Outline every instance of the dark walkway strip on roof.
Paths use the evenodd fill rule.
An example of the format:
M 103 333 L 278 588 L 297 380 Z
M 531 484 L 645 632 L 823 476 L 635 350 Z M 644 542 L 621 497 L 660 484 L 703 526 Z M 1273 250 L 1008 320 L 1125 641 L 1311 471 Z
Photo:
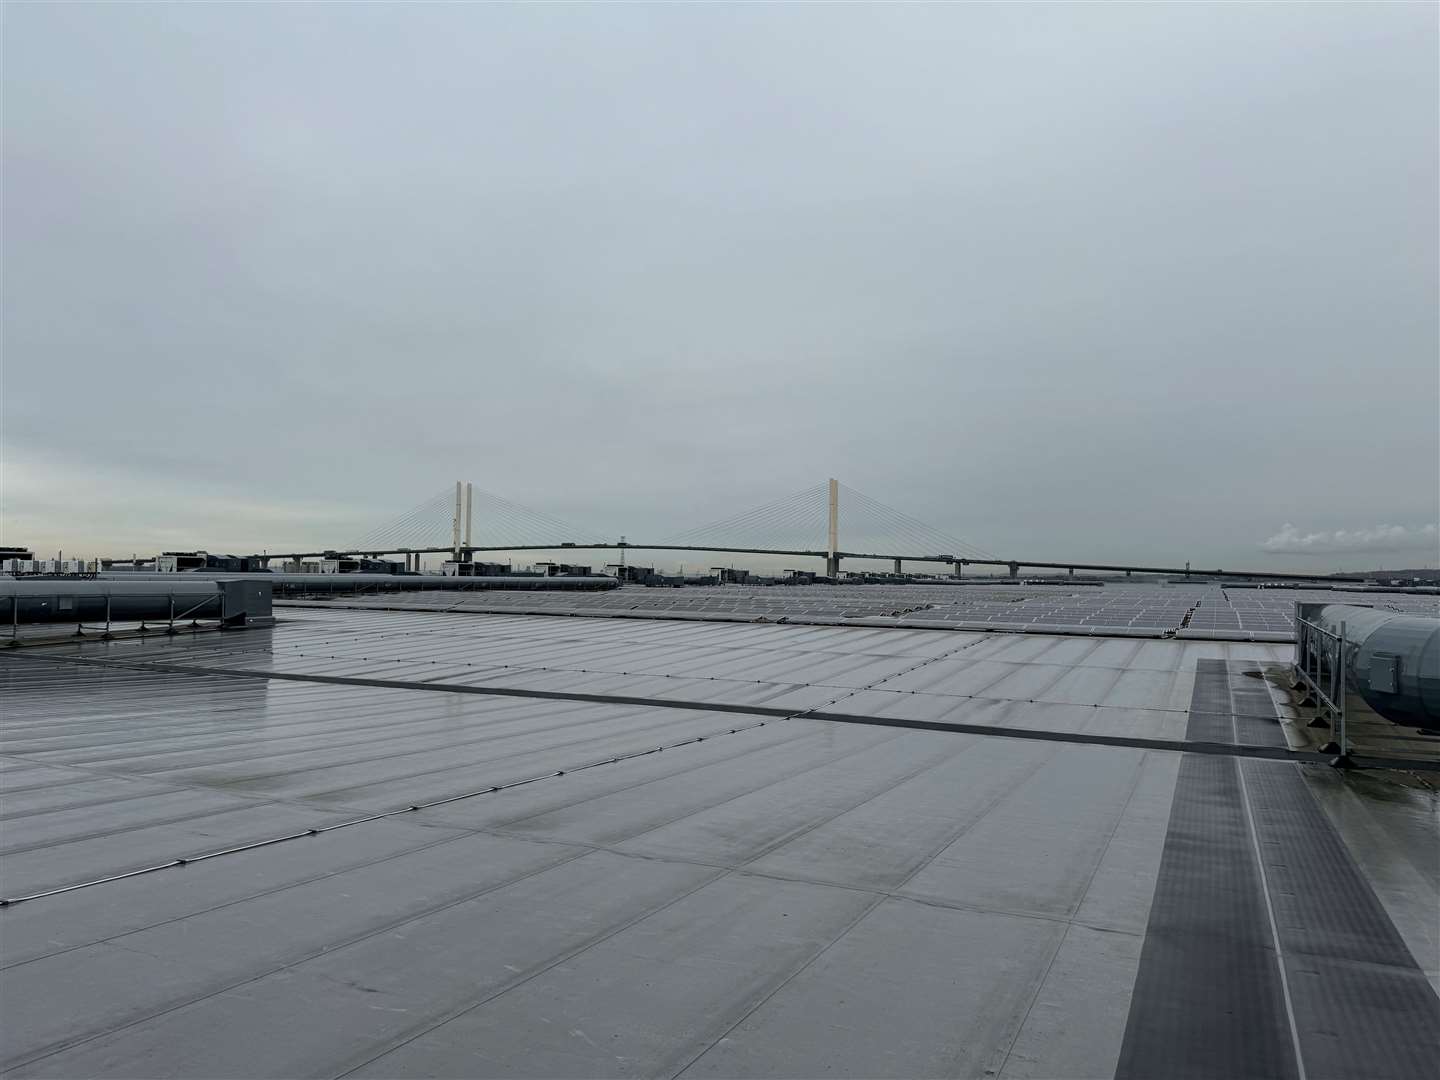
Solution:
M 1440 1058 L 1440 1001 L 1298 770 L 1262 762 L 1186 756 L 1183 760 L 1116 1077 L 1406 1077 L 1422 1075 Z M 1229 672 L 1224 662 L 1201 660 L 1198 664 L 1188 734 L 1220 735 L 1219 717 L 1235 715 Z M 1241 683 L 1234 692 L 1253 710 L 1259 699 Z
M 1370 885 L 1298 770 L 1256 762 L 1235 762 L 1243 775 L 1267 878 L 1287 974 L 1301 1048 L 1309 1075 L 1342 1078 L 1410 1078 L 1433 1074 L 1440 1061 L 1440 1000 Z
M 91 657 L 9 656 L 0 652 L 0 657 L 28 662 L 71 663 L 111 669 L 121 668 L 147 672 L 263 679 L 320 684 L 582 702 L 786 718 L 802 713 L 805 718 L 832 722 L 938 732 L 972 734 L 1023 740 L 1067 743 L 1324 764 L 1334 756 L 1288 749 L 1282 741 L 1280 745 L 1237 745 L 1230 730 L 1218 739 L 1188 738 L 1180 740 L 1092 734 L 1084 732 L 1016 728 L 946 720 L 935 721 L 753 705 L 642 696 L 542 690 L 524 688 L 327 675 L 156 662 L 114 660 Z M 1440 761 L 1352 755 L 1352 763 L 1361 768 L 1440 771 Z
M 1235 740 L 1248 743 L 1284 746 L 1286 742 L 1267 684 L 1258 669 L 1250 668 L 1253 675 L 1234 670 L 1229 671 L 1230 698 Z M 1221 661 L 1201 661 L 1205 663 L 1224 663 Z
M 1181 762 L 1164 849 L 1116 1076 L 1121 1080 L 1150 1080 L 1155 1077 L 1298 1077 L 1282 984 L 1234 761 L 1189 755 Z M 1230 724 L 1229 676 L 1223 662 L 1200 660 L 1197 669 L 1187 735 L 1216 736 Z

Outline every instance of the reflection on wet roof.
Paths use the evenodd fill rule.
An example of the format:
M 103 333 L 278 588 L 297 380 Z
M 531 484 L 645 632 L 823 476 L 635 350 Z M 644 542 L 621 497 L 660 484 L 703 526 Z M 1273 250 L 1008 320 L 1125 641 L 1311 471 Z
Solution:
M 1309 753 L 1279 676 L 1291 648 L 1283 642 L 997 633 L 982 629 L 758 623 L 753 599 L 709 620 L 586 618 L 286 605 L 274 629 L 21 648 L 0 655 L 5 701 L 0 869 L 11 904 L 2 913 L 5 1067 L 16 1076 L 1077 1076 L 1234 1075 L 1261 1061 L 1277 1075 L 1422 1075 L 1440 1050 L 1440 937 L 1430 917 L 1440 899 L 1434 789 L 1387 769 L 1342 777 Z M 1045 606 L 1068 619 L 1089 605 L 1039 589 L 984 587 L 985 596 L 950 593 L 950 609 Z M 858 604 L 841 589 L 810 596 L 798 589 L 744 591 L 784 605 Z M 718 604 L 720 590 L 620 591 L 615 599 Z M 1201 588 L 1177 606 L 1193 621 L 1215 594 Z M 865 592 L 876 609 L 915 595 Z

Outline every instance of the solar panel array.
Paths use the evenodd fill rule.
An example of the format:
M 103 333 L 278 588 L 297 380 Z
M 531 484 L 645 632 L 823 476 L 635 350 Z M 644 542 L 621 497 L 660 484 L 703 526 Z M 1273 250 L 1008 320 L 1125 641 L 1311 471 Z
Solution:
M 1123 633 L 1142 632 L 1157 634 L 1177 628 L 1202 593 L 1198 587 L 1161 588 L 1140 586 L 1066 589 L 1049 586 L 1032 586 L 1018 594 L 1011 588 L 1009 597 L 995 597 L 988 586 L 958 587 L 966 592 L 961 597 L 947 596 L 948 589 L 938 589 L 933 610 L 915 616 L 917 620 L 1008 629 L 1056 630 Z
M 1293 613 L 1296 602 L 1340 603 L 1373 607 L 1403 614 L 1440 617 L 1440 596 L 1387 592 L 1380 589 L 1361 592 L 1341 592 L 1323 589 L 1272 590 L 1227 588 L 1223 590 L 1227 606 L 1241 633 L 1280 633 L 1292 638 L 1294 632 Z
M 520 592 L 490 591 L 467 593 L 425 591 L 385 595 L 384 606 L 393 608 L 412 607 L 427 609 L 438 607 L 453 610 L 535 610 L 651 613 L 662 617 L 667 614 L 728 615 L 745 618 L 825 617 L 830 618 L 896 617 L 926 608 L 929 601 L 913 595 L 898 595 L 900 590 L 868 587 L 838 588 L 796 586 L 779 588 L 733 586 L 703 587 L 660 589 L 629 587 L 603 592 Z
M 660 589 L 629 587 L 598 593 L 503 592 L 417 592 L 387 595 L 372 602 L 383 607 L 480 612 L 512 611 L 785 621 L 878 621 L 914 626 L 1106 635 L 1282 641 L 1293 640 L 1293 605 L 1298 601 L 1362 604 L 1410 614 L 1440 615 L 1440 597 L 1375 591 L 1359 593 L 1330 590 L 1229 588 L 1220 585 L 1147 583 L 1083 586 L 958 584 L 954 585 L 721 586 Z M 334 600 L 336 604 L 367 603 L 349 598 Z

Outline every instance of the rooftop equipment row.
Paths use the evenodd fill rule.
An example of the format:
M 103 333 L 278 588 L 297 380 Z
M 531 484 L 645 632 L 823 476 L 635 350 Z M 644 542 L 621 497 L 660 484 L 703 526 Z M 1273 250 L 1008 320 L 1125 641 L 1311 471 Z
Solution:
M 0 616 L 13 627 L 20 624 L 41 623 L 109 624 L 118 621 L 217 619 L 224 625 L 264 625 L 271 622 L 272 581 L 246 578 L 212 579 L 155 575 L 133 580 L 135 575 L 119 575 L 130 580 L 29 580 L 0 578 Z

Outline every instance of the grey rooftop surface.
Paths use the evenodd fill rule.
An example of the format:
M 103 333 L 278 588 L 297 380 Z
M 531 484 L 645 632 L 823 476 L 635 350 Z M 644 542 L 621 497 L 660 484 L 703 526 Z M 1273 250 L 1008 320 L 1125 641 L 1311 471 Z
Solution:
M 833 625 L 390 610 L 281 605 L 275 628 L 19 648 L 0 653 L 0 811 L 0 950 L 0 1063 L 12 1077 L 703 1077 L 1423 1076 L 1440 1060 L 1440 834 L 1433 774 L 1381 768 L 1341 775 L 1306 752 L 1277 676 L 1292 648 L 1278 642 Z

